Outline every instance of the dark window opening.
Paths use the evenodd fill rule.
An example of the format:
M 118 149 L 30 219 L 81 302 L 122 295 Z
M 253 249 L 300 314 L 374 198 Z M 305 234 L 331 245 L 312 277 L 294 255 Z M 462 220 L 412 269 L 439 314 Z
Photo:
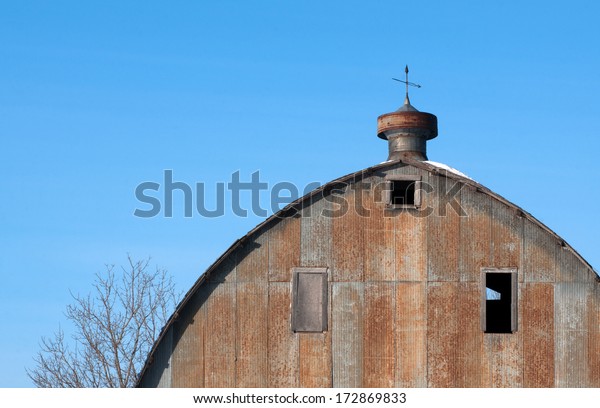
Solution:
M 515 315 L 514 311 L 515 303 L 513 300 L 513 282 L 514 280 L 513 273 L 501 273 L 487 272 L 485 275 L 485 333 L 512 333 L 514 330 L 514 319 Z
M 395 205 L 415 205 L 415 186 L 416 182 L 413 180 L 391 180 L 390 204 Z

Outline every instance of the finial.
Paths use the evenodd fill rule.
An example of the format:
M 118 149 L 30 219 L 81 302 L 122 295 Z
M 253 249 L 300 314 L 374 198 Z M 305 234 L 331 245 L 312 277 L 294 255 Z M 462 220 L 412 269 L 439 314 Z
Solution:
M 405 104 L 410 104 L 408 93 L 409 89 L 408 88 L 409 81 L 408 80 L 408 75 L 409 71 L 408 66 L 407 64 L 405 67 L 405 75 L 406 81 L 405 79 L 406 87 L 406 91 Z
M 406 85 L 406 93 L 405 98 L 404 105 L 410 105 L 410 102 L 408 93 L 409 85 L 420 89 L 421 85 L 414 83 L 408 81 L 408 77 L 409 69 L 407 64 L 405 67 L 405 81 L 394 78 L 392 78 L 393 80 L 407 84 Z

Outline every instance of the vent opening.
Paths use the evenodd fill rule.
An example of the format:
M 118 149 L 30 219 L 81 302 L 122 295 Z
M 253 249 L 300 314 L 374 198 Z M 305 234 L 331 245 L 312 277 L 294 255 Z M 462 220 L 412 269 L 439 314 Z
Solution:
M 415 186 L 416 182 L 413 180 L 391 180 L 390 204 L 395 205 L 406 205 L 415 206 Z

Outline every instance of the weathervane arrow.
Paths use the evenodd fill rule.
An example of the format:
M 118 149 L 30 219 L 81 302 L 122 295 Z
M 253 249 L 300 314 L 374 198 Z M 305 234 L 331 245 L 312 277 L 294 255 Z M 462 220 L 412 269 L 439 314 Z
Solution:
M 420 89 L 421 85 L 411 82 L 408 81 L 408 75 L 409 71 L 408 64 L 407 66 L 406 64 L 405 69 L 406 80 L 401 80 L 396 78 L 392 78 L 393 80 L 407 84 L 406 85 L 406 96 L 405 105 L 406 103 L 410 104 L 408 93 L 409 85 Z

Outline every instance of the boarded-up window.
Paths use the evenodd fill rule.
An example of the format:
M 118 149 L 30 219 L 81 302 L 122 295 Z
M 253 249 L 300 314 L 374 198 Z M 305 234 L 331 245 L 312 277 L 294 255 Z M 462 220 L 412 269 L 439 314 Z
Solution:
M 293 293 L 292 316 L 292 330 L 295 332 L 322 332 L 327 330 L 327 303 L 328 297 L 327 272 L 327 268 L 294 268 L 293 273 Z
M 482 268 L 482 330 L 487 333 L 512 333 L 517 331 L 517 272 L 516 268 L 504 268 L 500 269 L 486 268 Z
M 389 208 L 417 208 L 421 206 L 421 177 L 417 175 L 395 175 L 386 177 L 386 184 L 384 200 Z

